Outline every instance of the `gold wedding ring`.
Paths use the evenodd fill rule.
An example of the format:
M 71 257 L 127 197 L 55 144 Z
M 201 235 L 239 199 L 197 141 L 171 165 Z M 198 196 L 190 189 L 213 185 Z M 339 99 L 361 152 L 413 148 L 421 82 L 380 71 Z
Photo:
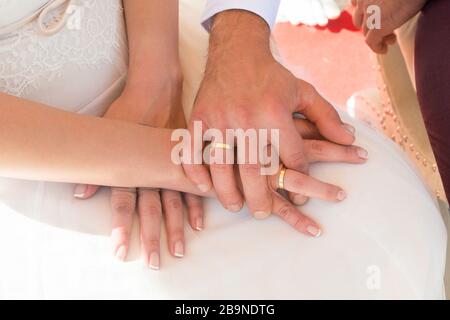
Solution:
M 281 165 L 278 180 L 278 185 L 279 189 L 280 189 L 284 190 L 285 186 L 285 180 L 286 170 L 287 170 L 285 166 L 283 165 Z
M 213 149 L 218 149 L 231 150 L 232 148 L 232 146 L 228 144 L 222 143 L 213 143 L 212 146 Z

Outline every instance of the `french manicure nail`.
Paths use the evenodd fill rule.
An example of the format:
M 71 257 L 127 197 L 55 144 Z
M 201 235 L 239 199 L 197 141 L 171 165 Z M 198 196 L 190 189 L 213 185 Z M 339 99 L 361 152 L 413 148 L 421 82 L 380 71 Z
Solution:
M 255 212 L 254 213 L 254 218 L 257 218 L 255 219 L 261 220 L 265 219 L 269 217 L 271 213 L 269 212 L 261 211 L 257 211 Z
M 358 156 L 362 159 L 367 160 L 369 157 L 368 153 L 365 149 L 359 148 L 358 147 L 357 152 Z
M 204 184 L 198 184 L 197 187 L 200 191 L 204 193 L 209 191 L 209 189 L 208 185 Z
M 175 256 L 180 258 L 184 257 L 184 246 L 183 242 L 179 241 L 177 241 L 174 246 L 174 254 Z
M 126 257 L 127 251 L 126 247 L 123 245 L 122 245 L 117 249 L 115 257 L 120 261 L 124 261 Z
M 160 268 L 160 257 L 158 253 L 156 252 L 154 252 L 150 255 L 148 264 L 150 269 L 155 270 L 159 270 Z
M 73 196 L 76 198 L 84 198 L 87 190 L 87 185 L 82 185 L 78 184 L 80 185 L 76 185 Z
M 203 219 L 202 217 L 198 217 L 195 222 L 195 229 L 198 231 L 202 231 L 203 229 Z
M 322 232 L 320 229 L 312 225 L 311 225 L 307 227 L 307 232 L 311 235 L 315 237 L 320 237 Z
M 347 197 L 347 195 L 345 191 L 342 190 L 338 192 L 337 197 L 338 200 L 341 201 L 345 200 Z
M 352 126 L 348 124 L 344 124 L 343 126 L 345 130 L 351 134 L 353 136 L 355 135 L 356 129 Z

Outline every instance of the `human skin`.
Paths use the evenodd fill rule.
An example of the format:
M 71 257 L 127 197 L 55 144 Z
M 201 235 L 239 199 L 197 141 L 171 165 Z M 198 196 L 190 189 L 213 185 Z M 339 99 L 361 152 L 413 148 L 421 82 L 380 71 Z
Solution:
M 405 23 L 419 12 L 427 2 L 427 0 L 398 0 L 394 1 L 390 0 L 352 0 L 352 4 L 355 8 L 353 15 L 353 21 L 356 27 L 362 29 L 368 46 L 376 53 L 381 54 L 387 53 L 388 45 L 395 43 L 396 39 L 394 31 Z M 381 11 L 381 29 L 369 29 L 367 21 L 370 16 L 367 12 L 367 7 L 374 5 L 379 7 Z
M 72 183 L 80 182 L 95 185 L 113 185 L 121 187 L 161 188 L 215 197 L 215 192 L 201 193 L 185 174 L 182 167 L 171 162 L 171 154 L 174 144 L 171 140 L 172 130 L 145 126 L 123 121 L 77 114 L 64 111 L 4 94 L 0 94 L 0 148 L 2 152 L 0 159 L 0 176 L 20 179 Z M 308 163 L 319 162 L 344 162 L 358 164 L 365 163 L 360 153 L 367 153 L 364 149 L 354 146 L 343 146 L 319 139 L 320 135 L 313 125 L 303 120 L 294 120 L 296 131 L 311 140 L 305 140 L 304 149 Z M 310 236 L 318 236 L 321 232 L 321 227 L 278 193 L 278 174 L 265 176 L 263 182 L 270 191 L 272 207 L 271 211 L 299 231 Z M 294 170 L 287 170 L 285 180 L 285 189 L 291 192 L 302 193 L 307 196 L 332 201 L 339 201 L 340 188 L 317 180 Z
M 342 122 L 334 108 L 324 99 L 317 92 L 311 85 L 297 78 L 274 59 L 270 49 L 270 29 L 264 20 L 255 14 L 242 10 L 229 10 L 216 15 L 212 24 L 208 58 L 204 78 L 197 96 L 189 125 L 193 133 L 194 121 L 201 121 L 205 129 L 212 128 L 224 131 L 228 129 L 278 129 L 280 133 L 280 148 L 278 152 L 283 163 L 290 169 L 308 174 L 308 165 L 304 151 L 304 141 L 295 129 L 292 113 L 300 112 L 316 125 L 322 136 L 333 142 L 350 146 L 354 141 L 354 128 Z M 243 186 L 243 193 L 239 189 L 239 185 L 234 177 L 232 165 L 212 164 L 209 171 L 205 166 L 197 164 L 184 164 L 185 172 L 200 191 L 206 192 L 214 186 L 221 204 L 230 211 L 235 212 L 241 209 L 245 200 L 254 216 L 258 218 L 266 218 L 270 213 L 273 205 L 269 190 L 263 182 L 264 177 L 259 174 L 260 164 L 251 165 L 247 164 L 240 165 L 239 171 Z M 305 194 L 290 197 L 295 204 L 305 203 Z M 200 153 L 201 149 L 193 152 Z
M 124 4 L 129 50 L 129 67 L 125 90 L 106 112 L 105 117 L 161 128 L 185 128 L 184 114 L 181 103 L 181 96 L 183 80 L 178 51 L 178 0 L 159 1 L 151 0 L 125 0 Z M 182 258 L 185 252 L 183 200 L 185 200 L 190 224 L 193 229 L 199 231 L 203 229 L 203 211 L 201 198 L 190 194 L 182 194 L 176 191 L 144 188 L 120 188 L 112 187 L 111 200 L 113 213 L 111 238 L 113 253 L 120 260 L 125 260 L 128 251 L 133 220 L 136 210 L 140 220 L 140 237 L 144 261 L 151 269 L 158 270 L 160 266 L 160 237 L 163 214 L 167 235 L 167 244 L 169 252 L 176 257 Z M 79 199 L 88 199 L 96 193 L 98 186 L 77 185 L 74 196 Z

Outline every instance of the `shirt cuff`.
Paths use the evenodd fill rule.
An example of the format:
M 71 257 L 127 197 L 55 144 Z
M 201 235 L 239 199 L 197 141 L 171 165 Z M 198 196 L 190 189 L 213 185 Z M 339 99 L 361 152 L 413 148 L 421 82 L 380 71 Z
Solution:
M 212 22 L 212 18 L 218 13 L 228 10 L 235 9 L 239 9 L 249 11 L 254 13 L 258 15 L 267 22 L 268 26 L 272 29 L 275 23 L 279 5 L 281 0 L 208 0 L 202 19 L 202 24 L 205 29 L 209 32 L 211 27 Z

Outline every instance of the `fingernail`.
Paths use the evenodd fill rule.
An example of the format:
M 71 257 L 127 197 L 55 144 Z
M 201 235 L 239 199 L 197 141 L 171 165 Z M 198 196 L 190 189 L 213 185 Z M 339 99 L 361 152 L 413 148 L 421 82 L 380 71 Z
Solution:
M 369 157 L 368 153 L 365 149 L 359 148 L 358 147 L 357 152 L 358 156 L 362 159 L 367 160 Z
M 115 257 L 120 261 L 124 261 L 126 257 L 127 252 L 125 251 L 127 251 L 125 246 L 123 245 L 122 245 L 117 249 Z
M 87 185 L 76 185 L 73 196 L 76 198 L 84 198 L 86 193 L 87 187 Z
M 345 200 L 347 197 L 347 195 L 345 191 L 342 190 L 338 192 L 337 197 L 338 200 L 341 201 Z
M 205 193 L 209 191 L 209 186 L 205 184 L 198 184 L 197 187 L 201 192 Z
M 155 270 L 159 270 L 160 268 L 160 257 L 158 253 L 156 252 L 154 252 L 150 255 L 148 264 L 150 269 Z
M 184 246 L 183 242 L 179 241 L 177 241 L 174 246 L 174 255 L 179 258 L 184 257 Z
M 233 204 L 229 206 L 228 209 L 229 211 L 234 212 L 239 212 L 241 210 L 242 206 L 237 204 Z
M 254 213 L 254 218 L 257 218 L 255 219 L 261 220 L 265 219 L 269 217 L 271 213 L 269 212 L 261 211 L 257 211 L 255 212 Z
M 307 227 L 307 232 L 311 235 L 315 237 L 320 237 L 322 232 L 320 229 L 312 225 L 311 225 Z
M 344 124 L 343 127 L 345 130 L 353 136 L 355 135 L 356 129 L 352 126 L 348 124 Z
M 198 217 L 195 222 L 195 229 L 198 231 L 202 231 L 203 229 L 203 218 L 199 217 Z

